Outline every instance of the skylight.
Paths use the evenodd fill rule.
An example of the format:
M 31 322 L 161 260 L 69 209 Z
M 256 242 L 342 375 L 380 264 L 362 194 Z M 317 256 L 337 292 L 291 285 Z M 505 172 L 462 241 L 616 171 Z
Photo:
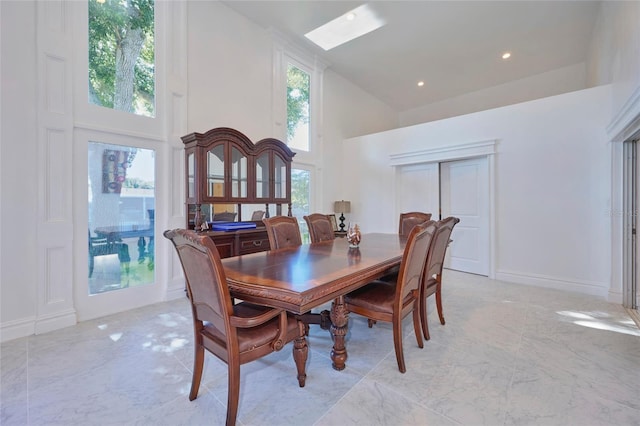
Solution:
M 373 31 L 385 25 L 385 21 L 377 16 L 376 12 L 366 3 L 321 26 L 305 34 L 307 38 L 325 50 L 329 50 L 340 45 Z

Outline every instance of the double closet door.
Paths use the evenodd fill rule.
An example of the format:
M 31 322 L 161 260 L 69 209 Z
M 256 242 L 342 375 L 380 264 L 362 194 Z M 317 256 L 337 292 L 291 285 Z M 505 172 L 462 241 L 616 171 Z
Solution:
M 446 268 L 488 276 L 489 272 L 489 177 L 487 156 L 468 159 L 435 163 L 414 164 L 400 167 L 398 175 L 398 202 L 399 212 L 418 211 L 431 212 L 434 220 L 454 216 L 460 219 L 453 232 L 445 263 Z

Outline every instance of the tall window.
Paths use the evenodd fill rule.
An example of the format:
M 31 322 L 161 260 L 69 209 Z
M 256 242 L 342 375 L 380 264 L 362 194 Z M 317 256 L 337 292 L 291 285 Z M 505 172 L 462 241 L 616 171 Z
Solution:
M 101 106 L 150 117 L 155 117 L 155 80 L 154 15 L 154 0 L 88 0 L 89 8 L 89 89 L 89 102 Z
M 309 125 L 310 111 L 310 74 L 291 64 L 288 64 L 287 71 L 287 143 L 289 147 L 296 150 L 309 151 L 309 141 L 310 129 Z
M 311 174 L 309 170 L 295 169 L 292 168 L 291 173 L 291 180 L 292 210 L 293 216 L 297 218 L 301 231 L 303 243 L 309 243 L 310 240 L 308 228 L 306 222 L 303 217 L 310 214 L 310 199 L 311 187 L 310 176 Z
M 88 152 L 88 180 L 89 294 L 95 294 L 154 282 L 155 167 L 155 154 L 153 150 L 124 146 L 90 142 Z

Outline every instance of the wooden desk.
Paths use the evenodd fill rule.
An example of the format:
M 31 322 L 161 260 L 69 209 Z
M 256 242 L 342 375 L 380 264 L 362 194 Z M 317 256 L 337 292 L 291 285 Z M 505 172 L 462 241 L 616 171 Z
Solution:
M 256 253 L 222 260 L 231 292 L 233 296 L 243 300 L 285 309 L 296 314 L 304 314 L 314 308 L 333 299 L 330 316 L 331 320 L 330 330 L 334 344 L 331 356 L 335 370 L 344 370 L 347 357 L 345 344 L 348 322 L 348 313 L 344 306 L 343 296 L 375 279 L 380 278 L 390 268 L 399 265 L 407 238 L 394 234 L 363 234 L 359 249 L 349 249 L 347 240 L 343 238 L 291 248 Z

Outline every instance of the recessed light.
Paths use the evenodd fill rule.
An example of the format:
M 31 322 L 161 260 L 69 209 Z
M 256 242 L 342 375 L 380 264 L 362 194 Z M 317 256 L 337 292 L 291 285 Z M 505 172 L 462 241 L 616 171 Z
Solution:
M 386 23 L 368 4 L 364 4 L 317 28 L 305 34 L 308 39 L 325 50 L 329 50 L 335 47 L 382 27 Z
M 511 57 L 511 53 L 509 52 L 505 52 L 504 54 L 503 52 L 502 59 L 506 59 L 505 60 L 510 58 Z
M 424 81 L 420 81 L 416 84 L 420 87 L 424 86 L 425 82 L 424 84 Z

